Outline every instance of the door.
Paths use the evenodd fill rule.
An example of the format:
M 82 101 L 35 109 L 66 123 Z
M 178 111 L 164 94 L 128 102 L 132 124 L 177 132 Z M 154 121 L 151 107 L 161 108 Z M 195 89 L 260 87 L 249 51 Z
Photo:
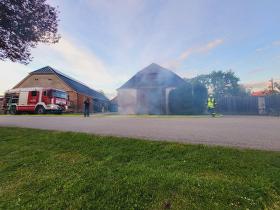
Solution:
M 36 105 L 39 101 L 39 91 L 30 91 L 28 95 L 28 105 Z
M 40 100 L 46 104 L 46 105 L 51 103 L 51 96 L 50 98 L 51 94 L 50 91 L 46 90 L 45 89 L 42 93 L 42 100 Z
M 150 91 L 148 93 L 148 114 L 150 114 L 157 115 L 162 114 L 162 90 L 159 88 L 153 88 L 155 89 L 150 89 Z
M 160 88 L 144 88 L 138 90 L 137 101 L 137 113 L 140 114 L 156 114 L 158 115 L 164 113 L 162 112 L 163 108 L 162 106 L 163 104 L 163 90 Z

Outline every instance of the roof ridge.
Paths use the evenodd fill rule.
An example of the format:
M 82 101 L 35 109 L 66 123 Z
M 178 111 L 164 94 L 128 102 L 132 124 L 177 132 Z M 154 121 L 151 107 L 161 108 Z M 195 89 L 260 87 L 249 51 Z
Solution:
M 54 68 L 49 66 L 44 66 L 46 67 L 41 68 L 30 73 L 31 74 L 38 72 L 41 70 L 45 70 L 51 72 L 55 74 L 59 77 L 63 77 L 59 79 L 62 79 L 65 83 L 65 80 L 69 80 L 70 83 L 75 83 L 80 86 L 81 86 L 85 89 L 87 89 L 86 93 L 87 91 L 92 92 L 92 94 L 100 95 L 99 96 L 101 100 L 103 97 L 107 99 L 108 99 L 106 95 L 105 94 L 94 89 L 90 87 L 84 83 L 69 76 Z M 71 87 L 74 89 L 76 88 Z M 45 73 L 47 73 L 46 71 Z
M 172 73 L 177 75 L 175 72 L 160 65 L 155 63 L 151 63 L 151 64 L 147 66 L 141 70 L 137 73 L 135 74 L 137 74 L 146 70 L 148 70 L 146 71 L 150 70 L 150 67 L 155 67 L 159 68 L 155 70 L 164 70 Z
M 84 83 L 69 76 L 55 69 L 54 68 L 55 72 L 55 73 L 60 74 L 60 75 L 65 77 L 84 86 L 92 91 L 93 91 L 102 95 L 106 97 L 104 93 L 103 95 L 103 93 L 96 90 L 90 87 Z
M 103 96 L 104 94 L 90 87 L 86 84 L 76 79 L 75 79 L 72 77 L 52 67 L 48 66 L 47 67 L 49 68 L 54 72 L 63 76 L 75 82 L 79 83 L 92 90 L 102 94 Z
M 31 75 L 32 73 L 42 69 L 48 68 L 49 70 L 57 74 L 59 74 L 71 80 L 79 83 L 91 89 L 93 89 L 89 87 L 89 86 L 82 82 L 76 79 L 75 79 L 72 77 L 54 68 L 50 66 L 47 66 L 43 67 L 39 69 L 32 72 L 31 71 Z
M 48 66 L 50 68 L 51 68 L 51 70 L 58 74 L 59 74 L 71 80 L 79 83 L 91 89 L 93 89 L 89 87 L 89 86 L 82 82 L 78 80 L 73 78 L 73 77 L 70 76 L 65 74 L 66 73 L 63 73 L 60 71 L 56 69 Z
M 154 72 L 157 73 L 158 73 L 158 75 L 164 75 L 168 76 L 165 78 L 168 78 L 173 79 L 165 82 L 161 82 L 162 84 L 160 85 L 166 85 L 171 84 L 174 79 L 179 83 L 185 82 L 180 76 L 173 71 L 159 65 L 155 63 L 153 63 L 151 64 L 139 71 L 133 76 L 117 90 L 130 87 L 137 86 L 136 84 L 144 83 L 143 82 L 143 78 L 139 80 L 139 78 L 145 77 L 145 73 L 147 75 Z M 148 82 L 150 81 L 146 81 L 146 84 L 150 83 Z M 162 76 L 158 78 L 163 79 L 162 77 Z M 141 81 L 142 81 L 142 82 L 138 82 Z M 162 81 L 164 80 L 160 80 Z

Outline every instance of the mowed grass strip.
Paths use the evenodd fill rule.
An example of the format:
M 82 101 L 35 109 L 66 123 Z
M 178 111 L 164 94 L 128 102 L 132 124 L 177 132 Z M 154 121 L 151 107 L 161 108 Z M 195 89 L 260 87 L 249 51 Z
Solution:
M 228 148 L 147 141 L 125 138 L 103 137 L 79 133 L 47 131 L 15 128 L 0 128 L 0 209 L 247 209 L 280 209 L 280 152 L 275 152 L 232 149 Z

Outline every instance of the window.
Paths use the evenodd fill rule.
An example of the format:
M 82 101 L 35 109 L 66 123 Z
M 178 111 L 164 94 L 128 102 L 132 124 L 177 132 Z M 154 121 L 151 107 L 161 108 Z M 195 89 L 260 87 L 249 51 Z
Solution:
M 32 91 L 31 94 L 31 96 L 35 97 L 36 95 L 37 97 L 37 91 Z
M 54 97 L 66 99 L 68 98 L 68 94 L 65 92 L 60 91 L 56 90 L 52 90 L 52 96 Z
M 35 78 L 36 81 L 38 81 L 38 78 Z
M 50 81 L 53 79 L 49 78 L 47 79 Z
M 47 91 L 44 91 L 43 94 L 43 96 L 47 96 Z
M 19 98 L 18 97 L 15 97 L 11 98 L 11 103 L 18 103 Z

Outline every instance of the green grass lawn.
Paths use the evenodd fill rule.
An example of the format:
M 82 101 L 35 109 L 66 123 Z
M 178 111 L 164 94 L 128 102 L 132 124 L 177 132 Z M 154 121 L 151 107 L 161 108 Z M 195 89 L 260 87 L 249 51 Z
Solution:
M 0 128 L 0 209 L 156 209 L 280 209 L 280 152 L 275 152 L 233 149 L 220 147 L 212 147 L 197 145 L 187 145 L 174 143 L 154 142 L 125 138 L 103 137 L 86 134 L 66 132 L 54 132 L 30 129 L 10 128 Z

